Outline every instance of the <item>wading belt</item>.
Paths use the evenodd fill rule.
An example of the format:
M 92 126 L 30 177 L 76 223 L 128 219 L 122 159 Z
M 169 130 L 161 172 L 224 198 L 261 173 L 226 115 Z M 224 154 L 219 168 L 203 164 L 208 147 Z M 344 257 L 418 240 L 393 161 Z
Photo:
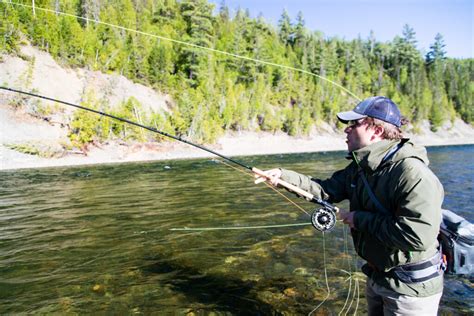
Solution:
M 425 260 L 413 263 L 406 264 L 394 267 L 386 274 L 397 278 L 404 283 L 415 283 L 424 282 L 439 276 L 443 274 L 441 252 L 437 252 L 432 258 Z

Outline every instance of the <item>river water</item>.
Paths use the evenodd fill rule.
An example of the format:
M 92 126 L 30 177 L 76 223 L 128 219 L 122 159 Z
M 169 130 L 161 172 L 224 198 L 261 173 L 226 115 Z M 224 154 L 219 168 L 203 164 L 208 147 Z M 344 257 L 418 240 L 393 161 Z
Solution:
M 0 314 L 35 313 L 52 314 L 175 314 L 180 315 L 307 314 L 312 311 L 317 315 L 365 313 L 364 278 L 358 269 L 362 263 L 354 254 L 348 230 L 339 223 L 333 231 L 322 234 L 309 226 L 309 216 L 263 184 L 254 185 L 251 177 L 235 170 L 214 159 L 201 159 L 108 165 L 53 168 L 0 172 Z M 474 221 L 472 206 L 474 199 L 474 146 L 429 147 L 431 167 L 439 177 L 446 190 L 445 206 Z M 237 158 L 243 163 L 264 169 L 279 166 L 319 177 L 326 177 L 347 164 L 342 152 L 325 152 Z M 468 314 L 474 311 L 473 279 L 448 276 L 440 310 L 446 314 Z M 309 214 L 315 205 L 286 194 Z M 305 225 L 273 228 L 251 228 L 251 226 L 284 225 L 296 223 Z M 222 230 L 172 230 L 183 228 L 222 228 Z

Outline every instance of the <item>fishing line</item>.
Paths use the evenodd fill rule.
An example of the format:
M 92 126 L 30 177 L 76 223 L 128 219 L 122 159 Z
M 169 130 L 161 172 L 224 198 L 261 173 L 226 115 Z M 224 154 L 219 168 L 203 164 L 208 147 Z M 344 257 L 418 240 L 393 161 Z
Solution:
M 0 0 L 4 3 L 28 8 L 64 16 L 72 17 L 86 21 L 107 26 L 142 35 L 153 37 L 158 39 L 172 42 L 178 44 L 200 49 L 206 50 L 210 52 L 232 57 L 257 63 L 270 66 L 277 67 L 302 73 L 315 77 L 328 82 L 337 87 L 351 96 L 359 102 L 362 100 L 349 90 L 341 85 L 327 78 L 303 69 L 284 65 L 258 59 L 240 55 L 216 49 L 198 45 L 187 42 L 174 39 L 158 35 L 129 28 L 122 26 L 109 23 L 72 14 L 45 8 L 14 2 L 6 2 L 6 0 Z
M 311 223 L 306 223 L 289 224 L 271 225 L 249 226 L 240 226 L 218 227 L 191 228 L 186 227 L 182 228 L 171 228 L 170 231 L 201 231 L 224 230 L 237 230 L 254 229 L 275 228 L 279 228 L 297 226 L 304 226 L 311 225 Z M 271 189 L 282 197 L 288 202 L 306 214 L 306 215 L 311 216 L 308 212 L 295 202 L 290 199 L 281 192 L 271 185 L 266 182 L 264 182 L 267 187 Z M 229 164 L 224 161 L 220 160 L 215 160 L 235 170 L 251 177 L 254 175 L 250 173 Z
M 353 296 L 350 307 L 351 306 L 352 306 L 354 299 L 356 300 L 356 304 L 355 308 L 354 315 L 356 315 L 359 305 L 360 299 L 360 279 L 358 275 L 357 275 L 355 271 L 357 271 L 357 257 L 351 256 L 350 257 L 349 250 L 348 242 L 349 236 L 348 238 L 349 229 L 348 227 L 344 225 L 343 228 L 344 250 L 344 252 L 347 258 L 347 262 L 351 276 L 355 281 L 355 286 L 354 290 L 358 293 L 353 292 Z M 349 311 L 349 309 L 346 313 L 346 315 Z
M 351 309 L 354 302 L 356 296 L 358 292 L 357 289 L 357 281 L 358 280 L 354 279 L 354 285 L 352 293 L 351 292 L 351 291 L 348 292 L 347 297 L 348 298 L 349 298 L 351 293 L 352 295 L 352 297 L 348 306 L 347 305 L 347 310 L 344 315 L 347 315 Z M 352 277 L 350 277 L 351 282 L 350 282 L 352 285 Z M 337 315 L 341 315 L 342 313 L 342 309 L 341 312 Z M 350 290 L 352 290 L 352 286 L 350 286 Z
M 295 202 L 294 201 L 290 199 L 281 192 L 278 190 L 273 186 L 266 182 L 263 183 L 268 187 L 288 201 L 289 203 L 293 205 L 301 211 L 305 213 L 306 215 L 311 216 L 308 212 Z M 251 177 L 255 176 L 254 175 L 241 169 L 235 167 L 229 164 L 224 161 L 218 161 L 220 162 L 231 168 L 232 168 L 237 171 L 245 174 Z
M 325 238 L 325 234 L 326 233 L 322 232 L 323 256 L 323 262 L 324 270 L 325 282 L 327 291 L 327 295 L 321 303 L 316 306 L 313 310 L 308 313 L 308 316 L 310 316 L 326 302 L 329 297 L 331 293 L 331 291 L 329 285 L 328 277 L 327 273 L 326 254 Z
M 347 306 L 347 310 L 345 311 L 345 315 L 347 315 L 352 307 L 353 306 L 355 300 L 355 308 L 354 315 L 357 315 L 357 312 L 360 300 L 360 280 L 356 275 L 354 278 L 354 273 L 343 270 L 340 270 L 343 272 L 349 275 L 348 279 L 346 281 L 350 281 L 349 290 L 344 305 L 340 312 L 337 314 L 340 315 L 343 313 Z M 348 306 L 349 298 L 352 294 L 352 297 Z M 352 286 L 352 280 L 354 280 L 354 284 Z
M 359 307 L 360 297 L 360 283 L 358 278 L 356 278 L 357 290 L 357 298 L 356 305 L 354 313 L 354 315 L 357 315 L 358 307 Z
M 349 275 L 348 282 L 349 280 L 349 288 L 344 305 L 338 315 L 341 315 L 347 307 L 346 315 L 348 314 L 355 300 L 356 300 L 356 312 L 357 310 L 360 297 L 359 292 L 359 279 L 353 271 L 353 267 L 352 265 L 356 266 L 356 260 L 350 260 L 351 256 L 349 255 L 348 244 L 348 228 L 344 224 L 343 228 L 343 234 L 344 246 L 343 244 L 344 251 L 343 251 L 347 258 L 347 263 L 349 271 L 340 270 Z M 352 293 L 352 297 L 349 303 L 349 299 Z M 354 280 L 354 284 L 352 284 L 352 280 Z M 357 269 L 355 266 L 355 270 Z M 348 303 L 350 304 L 347 306 Z
M 347 304 L 351 293 L 353 276 L 351 263 L 352 262 L 348 261 L 349 272 L 345 272 L 348 273 L 350 282 L 349 285 L 349 290 L 347 294 L 345 303 L 342 309 L 338 315 L 341 315 Z M 348 256 L 347 239 L 347 233 L 346 226 L 343 226 L 344 253 L 347 257 Z M 352 299 L 347 310 L 346 314 L 346 316 L 349 311 L 351 306 L 352 306 L 353 299 Z
M 355 300 L 355 306 L 354 315 L 357 315 L 357 310 L 358 310 L 360 294 L 359 289 L 359 280 L 357 277 L 353 279 L 352 274 L 349 278 L 349 279 L 352 284 L 352 280 L 354 280 L 354 284 L 353 287 L 351 285 L 350 288 L 348 295 L 347 293 L 346 301 L 344 305 L 342 310 L 337 315 L 341 315 L 346 307 L 348 300 L 347 300 L 349 297 L 351 293 L 351 289 L 353 288 L 352 294 L 352 297 L 346 311 L 344 315 L 347 315 L 350 311 L 351 308 L 354 303 Z
M 343 306 L 341 310 L 338 314 L 339 315 L 341 315 L 346 308 L 347 304 L 348 304 L 352 288 L 352 274 L 349 272 L 342 270 L 344 272 L 348 274 L 349 276 L 348 280 L 346 280 L 346 282 L 349 281 L 349 288 L 347 296 L 346 294 L 346 299 Z M 352 302 L 351 302 L 348 308 L 349 311 L 351 305 L 352 305 Z M 347 315 L 347 312 L 346 313 Z
M 271 225 L 249 226 L 240 226 L 218 227 L 211 227 L 191 228 L 187 227 L 181 228 L 172 228 L 168 230 L 172 231 L 206 231 L 227 230 L 237 230 L 256 229 L 277 228 L 287 227 L 306 226 L 311 225 L 311 223 L 294 223 L 296 224 L 291 224 Z
M 358 299 L 358 282 L 356 278 L 355 280 L 354 289 L 351 302 L 349 306 L 345 315 L 347 315 L 352 307 L 353 304 L 356 298 L 356 294 Z M 357 310 L 357 304 L 356 306 L 356 312 Z

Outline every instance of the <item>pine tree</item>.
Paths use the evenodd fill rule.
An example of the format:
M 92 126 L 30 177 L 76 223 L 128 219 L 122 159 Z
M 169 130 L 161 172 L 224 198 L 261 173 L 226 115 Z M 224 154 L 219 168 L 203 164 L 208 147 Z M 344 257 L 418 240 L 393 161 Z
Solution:
M 97 0 L 79 0 L 78 3 L 78 15 L 82 17 L 86 18 L 86 20 L 82 19 L 77 20 L 81 25 L 85 26 L 89 26 L 89 20 L 99 20 L 100 9 L 101 1 Z
M 430 115 L 430 121 L 434 130 L 436 130 L 441 124 L 448 109 L 447 109 L 449 105 L 446 94 L 444 90 L 443 73 L 445 61 L 445 54 L 444 47 L 445 47 L 442 36 L 438 33 L 435 37 L 435 42 L 430 46 L 430 50 L 426 56 L 426 63 L 430 80 L 431 80 L 431 88 L 433 92 L 433 103 Z
M 303 16 L 303 12 L 299 11 L 296 20 L 296 24 L 294 28 L 294 45 L 295 47 L 300 49 L 301 50 L 304 46 L 305 48 L 305 31 L 306 33 L 305 25 L 305 21 Z
M 252 45 L 251 41 L 254 40 L 252 29 L 251 20 L 247 13 L 242 10 L 238 10 L 233 22 L 234 27 L 232 30 L 233 32 L 231 36 L 233 37 L 231 49 L 232 53 L 240 56 L 251 57 Z M 228 59 L 229 68 L 237 73 L 237 82 L 242 82 L 249 83 L 254 79 L 256 70 L 255 69 L 255 63 L 250 61 L 236 58 Z
M 391 70 L 397 80 L 397 87 L 405 93 L 407 88 L 411 87 L 407 79 L 421 59 L 420 54 L 416 47 L 417 41 L 415 37 L 415 32 L 413 28 L 406 24 L 403 26 L 402 37 L 395 37 L 392 48 L 391 59 Z
M 17 53 L 19 50 L 20 31 L 19 30 L 20 24 L 19 15 L 17 11 L 6 3 L 2 2 L 0 4 L 0 53 Z
M 202 47 L 213 47 L 214 31 L 212 22 L 213 18 L 212 15 L 213 5 L 209 4 L 206 0 L 185 0 L 180 5 L 180 9 L 187 27 L 186 31 L 187 35 L 184 39 L 194 45 Z M 182 61 L 180 67 L 184 71 L 191 86 L 196 87 L 199 83 L 199 81 L 206 71 L 204 70 L 207 66 L 207 56 L 209 53 L 198 48 L 186 46 L 183 49 Z
M 151 83 L 157 85 L 161 90 L 166 91 L 169 87 L 172 74 L 175 72 L 175 63 L 173 59 L 174 57 L 172 46 L 169 42 L 164 42 L 156 41 L 152 48 L 148 57 L 148 77 Z
M 441 61 L 446 59 L 445 54 L 446 56 L 446 52 L 444 49 L 446 45 L 445 45 L 443 37 L 440 33 L 437 33 L 435 37 L 435 42 L 431 45 L 430 46 L 430 50 L 426 55 L 425 62 L 429 65 L 437 61 Z
M 222 0 L 219 7 L 219 17 L 222 23 L 226 23 L 230 20 L 230 16 L 229 9 L 225 2 L 225 0 Z
M 281 42 L 285 45 L 292 45 L 294 41 L 294 29 L 291 23 L 291 20 L 285 8 L 278 22 L 279 37 Z

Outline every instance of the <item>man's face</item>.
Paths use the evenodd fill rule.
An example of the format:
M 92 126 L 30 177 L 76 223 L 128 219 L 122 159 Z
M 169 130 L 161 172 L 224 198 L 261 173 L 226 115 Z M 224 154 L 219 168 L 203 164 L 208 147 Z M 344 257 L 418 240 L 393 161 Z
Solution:
M 347 126 L 344 131 L 347 135 L 346 138 L 346 142 L 348 147 L 348 151 L 351 152 L 362 148 L 369 145 L 374 142 L 375 138 L 374 137 L 374 128 L 368 126 L 368 123 L 365 118 L 354 121 L 349 121 Z

